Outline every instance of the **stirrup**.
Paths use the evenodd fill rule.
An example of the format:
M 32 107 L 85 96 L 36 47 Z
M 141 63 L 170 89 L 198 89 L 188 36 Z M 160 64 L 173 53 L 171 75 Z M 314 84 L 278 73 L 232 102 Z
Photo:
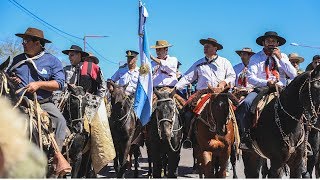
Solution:
M 184 149 L 188 149 L 192 148 L 192 143 L 190 139 L 188 137 L 183 143 L 183 147 Z
M 306 150 L 307 156 L 312 156 L 313 155 L 313 151 L 309 142 L 307 142 L 306 145 Z

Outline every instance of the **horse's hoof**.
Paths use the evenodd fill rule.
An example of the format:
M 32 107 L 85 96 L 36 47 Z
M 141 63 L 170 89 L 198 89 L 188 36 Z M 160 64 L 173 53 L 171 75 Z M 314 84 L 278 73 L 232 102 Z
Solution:
M 309 173 L 310 172 L 304 172 L 306 173 L 302 173 L 302 178 L 306 178 L 310 179 L 311 177 Z

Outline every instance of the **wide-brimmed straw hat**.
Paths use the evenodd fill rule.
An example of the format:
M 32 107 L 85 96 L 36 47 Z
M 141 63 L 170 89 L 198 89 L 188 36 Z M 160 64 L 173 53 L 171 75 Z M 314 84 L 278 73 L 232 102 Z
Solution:
M 24 34 L 20 33 L 14 34 L 17 36 L 23 38 L 27 37 L 36 38 L 46 43 L 50 43 L 52 42 L 44 38 L 44 36 L 43 31 L 38 29 L 29 27 L 25 32 Z
M 69 48 L 71 49 L 63 50 L 62 53 L 68 55 L 70 51 L 71 52 L 72 51 L 81 53 L 82 57 L 85 57 L 90 55 L 86 52 L 82 51 L 82 48 L 76 45 L 73 45 Z
M 150 47 L 150 48 L 155 49 L 159 48 L 172 47 L 172 45 L 167 42 L 169 41 L 163 40 L 158 40 L 157 42 L 156 40 L 156 45 Z
M 288 55 L 289 61 L 294 60 L 298 60 L 298 63 L 302 63 L 304 60 L 304 58 L 299 56 L 298 53 L 292 53 Z
M 287 42 L 286 41 L 283 37 L 279 36 L 278 35 L 276 32 L 272 31 L 270 31 L 266 32 L 263 36 L 261 36 L 256 39 L 256 43 L 261 46 L 263 46 L 263 43 L 262 43 L 266 38 L 271 37 L 276 38 L 279 43 L 279 46 L 283 45 Z
M 135 51 L 131 50 L 127 50 L 126 53 L 126 57 L 136 57 L 139 53 Z
M 223 46 L 217 42 L 218 41 L 212 38 L 208 38 L 206 39 L 201 39 L 200 42 L 202 45 L 207 44 L 211 44 L 216 47 L 217 47 L 217 50 L 219 50 L 223 49 Z
M 250 54 L 248 55 L 252 55 L 256 53 L 254 52 L 253 52 L 251 48 L 245 47 L 243 48 L 241 49 L 243 50 L 236 50 L 235 52 L 240 56 L 241 53 L 244 52 Z
M 99 60 L 96 56 L 95 57 L 93 53 L 89 52 L 88 54 L 90 54 L 88 56 L 81 58 L 85 60 L 87 59 L 91 59 L 95 64 L 99 64 Z

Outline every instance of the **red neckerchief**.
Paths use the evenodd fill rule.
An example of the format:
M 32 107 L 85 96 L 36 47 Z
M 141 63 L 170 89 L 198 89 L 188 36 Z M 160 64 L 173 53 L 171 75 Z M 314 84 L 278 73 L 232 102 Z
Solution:
M 247 68 L 246 65 L 239 75 L 238 80 L 238 85 L 245 87 L 247 87 Z
M 269 75 L 271 69 L 271 73 L 275 76 L 277 81 L 279 81 L 280 77 L 280 76 L 277 65 L 276 64 L 276 60 L 272 57 L 269 56 L 265 62 L 264 65 L 265 63 L 264 71 L 265 69 L 266 75 L 266 80 L 268 80 L 270 76 Z M 271 67 L 269 67 L 269 62 L 270 64 L 269 60 L 271 60 Z

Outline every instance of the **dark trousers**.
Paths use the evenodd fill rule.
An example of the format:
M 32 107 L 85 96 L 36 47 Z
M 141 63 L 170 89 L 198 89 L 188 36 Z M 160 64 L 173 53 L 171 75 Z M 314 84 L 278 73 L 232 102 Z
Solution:
M 67 128 L 66 121 L 63 115 L 62 114 L 54 104 L 50 102 L 46 102 L 46 103 L 41 104 L 41 108 L 48 113 L 55 129 L 55 139 L 61 152 L 63 144 L 66 134 L 66 130 Z
M 251 106 L 253 101 L 258 94 L 256 92 L 252 92 L 247 95 L 247 96 L 240 105 L 237 109 L 235 113 L 235 114 L 238 124 L 240 132 L 241 133 L 242 133 L 250 128 L 252 123 L 251 123 L 253 116 L 254 115 L 250 112 L 250 108 Z

